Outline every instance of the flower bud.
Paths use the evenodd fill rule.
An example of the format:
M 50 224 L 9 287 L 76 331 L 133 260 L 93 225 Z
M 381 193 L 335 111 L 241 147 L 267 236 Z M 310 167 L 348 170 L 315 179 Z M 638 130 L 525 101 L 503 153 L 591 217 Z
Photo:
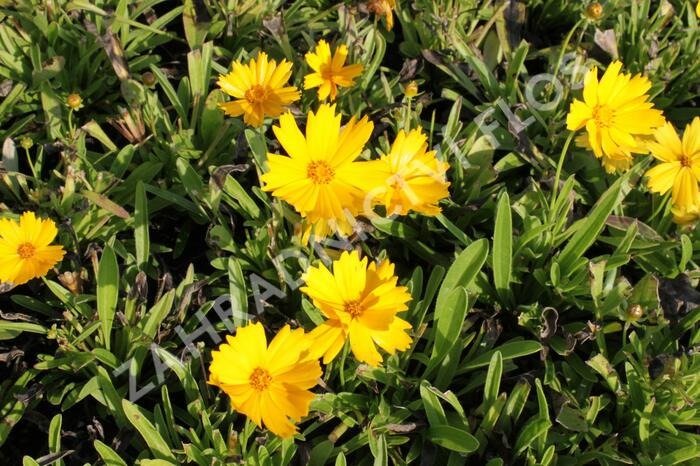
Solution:
M 416 82 L 417 81 L 410 81 L 403 86 L 404 93 L 406 97 L 411 98 L 415 97 L 418 93 L 418 86 Z
M 590 3 L 586 9 L 586 15 L 589 19 L 596 20 L 600 19 L 603 15 L 603 7 L 600 3 L 596 2 Z
M 633 304 L 628 307 L 627 312 L 627 317 L 629 321 L 635 322 L 642 318 L 644 314 L 643 307 L 638 304 Z
M 74 111 L 79 109 L 82 105 L 82 99 L 80 95 L 76 93 L 73 93 L 68 95 L 66 102 L 69 108 L 70 107 Z

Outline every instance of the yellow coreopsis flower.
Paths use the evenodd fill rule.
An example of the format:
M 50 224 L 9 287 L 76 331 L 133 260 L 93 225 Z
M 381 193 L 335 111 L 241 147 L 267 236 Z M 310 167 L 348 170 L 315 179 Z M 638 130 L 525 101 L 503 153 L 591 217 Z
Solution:
M 607 171 L 620 171 L 629 168 L 634 154 L 647 152 L 642 136 L 653 134 L 654 130 L 665 123 L 662 111 L 653 108 L 653 103 L 648 101 L 649 97 L 647 93 L 651 87 L 651 82 L 644 76 L 619 73 L 623 63 L 616 61 L 610 64 L 599 82 L 597 67 L 592 68 L 587 74 L 584 81 L 583 100 L 574 99 L 567 117 L 567 128 L 572 131 L 577 131 L 585 127 L 587 134 L 585 140 L 579 139 L 578 142 L 589 146 L 597 157 L 603 159 L 603 163 Z
M 686 128 L 681 141 L 673 124 L 667 123 L 654 133 L 655 141 L 648 143 L 649 150 L 660 163 L 646 172 L 649 190 L 662 194 L 672 190 L 672 204 L 682 212 L 687 212 L 695 206 L 700 205 L 700 196 L 698 185 L 700 178 L 700 117 L 696 117 Z
M 34 212 L 24 212 L 18 222 L 8 219 L 0 219 L 0 282 L 10 283 L 15 286 L 23 284 L 32 279 L 43 276 L 55 265 L 62 260 L 65 253 L 61 245 L 49 245 L 57 235 L 57 229 L 53 221 L 49 219 L 44 220 L 36 218 Z
M 687 209 L 683 209 L 676 207 L 672 207 L 671 211 L 673 216 L 673 222 L 679 225 L 683 226 L 687 226 L 697 222 L 700 217 L 700 206 L 694 205 Z
M 400 130 L 389 153 L 370 163 L 367 176 L 363 177 L 363 188 L 368 191 L 368 197 L 376 202 L 385 206 L 387 215 L 405 215 L 412 211 L 419 212 L 426 215 L 436 215 L 442 212 L 437 202 L 449 196 L 448 188 L 450 184 L 446 179 L 446 172 L 450 165 L 437 159 L 435 151 L 427 151 L 427 137 L 420 128 L 407 132 Z M 372 185 L 379 176 L 383 180 L 381 185 Z
M 315 396 L 309 389 L 315 386 L 322 373 L 318 359 L 309 359 L 307 349 L 310 341 L 302 329 L 291 330 L 289 326 L 284 326 L 268 345 L 263 326 L 259 323 L 237 328 L 236 336 L 227 336 L 227 343 L 222 344 L 217 351 L 213 351 L 209 383 L 219 387 L 230 396 L 233 409 L 244 414 L 261 428 L 263 424 L 273 433 L 281 438 L 289 438 L 297 432 L 297 428 L 290 418 L 297 422 L 308 414 L 310 402 Z
M 232 65 L 232 71 L 225 75 L 221 75 L 217 83 L 223 91 L 235 98 L 235 100 L 218 105 L 227 115 L 236 117 L 243 115 L 245 124 L 255 127 L 261 126 L 265 117 L 277 117 L 283 113 L 288 105 L 300 98 L 300 94 L 296 87 L 286 85 L 292 73 L 292 63 L 283 59 L 278 65 L 274 60 L 269 60 L 266 53 L 260 52 L 256 59 L 251 59 L 248 64 L 243 64 L 239 61 L 235 61 Z
M 353 64 L 345 66 L 345 62 L 348 54 L 347 46 L 343 44 L 336 49 L 334 54 L 331 54 L 331 50 L 329 45 L 325 40 L 320 40 L 314 51 L 307 53 L 305 57 L 307 62 L 314 72 L 306 75 L 304 82 L 304 88 L 307 90 L 312 88 L 319 87 L 318 96 L 320 100 L 324 100 L 330 96 L 330 101 L 335 100 L 338 87 L 351 87 L 355 84 L 354 79 L 361 74 L 363 68 L 362 64 Z
M 276 137 L 289 156 L 267 154 L 268 171 L 262 175 L 263 189 L 290 204 L 313 225 L 314 236 L 325 237 L 331 232 L 338 232 L 346 236 L 352 232 L 353 218 L 360 211 L 364 194 L 358 187 L 364 172 L 361 167 L 370 162 L 354 162 L 372 133 L 373 125 L 365 116 L 358 123 L 353 117 L 341 130 L 341 116 L 335 114 L 335 105 L 322 104 L 316 113 L 309 112 L 304 136 L 289 112 L 280 118 L 280 125 L 272 128 Z
M 386 26 L 387 30 L 391 31 L 393 27 L 393 11 L 396 7 L 396 0 L 370 0 L 368 4 L 368 10 L 378 16 L 386 16 Z
M 367 266 L 367 258 L 361 259 L 356 251 L 350 252 L 342 252 L 340 259 L 333 262 L 332 273 L 322 264 L 308 269 L 303 278 L 306 284 L 301 291 L 308 295 L 327 319 L 308 334 L 313 343 L 310 350 L 313 356 L 323 355 L 324 364 L 333 360 L 343 346 L 346 340 L 349 340 L 351 349 L 357 359 L 375 367 L 381 365 L 382 357 L 376 347 L 377 345 L 390 354 L 407 349 L 411 343 L 411 337 L 405 332 L 412 327 L 408 322 L 398 317 L 397 313 L 407 309 L 406 303 L 412 299 L 405 286 L 397 286 L 397 278 L 394 274 L 394 265 L 385 259 L 378 265 L 374 262 Z
M 696 7 L 696 14 L 699 18 L 700 16 L 700 1 L 698 1 L 698 3 Z

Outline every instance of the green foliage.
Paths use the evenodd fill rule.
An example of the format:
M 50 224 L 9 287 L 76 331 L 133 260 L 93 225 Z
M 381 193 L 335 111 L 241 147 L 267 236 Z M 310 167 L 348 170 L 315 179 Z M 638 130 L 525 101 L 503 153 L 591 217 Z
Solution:
M 621 58 L 628 70 L 649 74 L 655 101 L 677 125 L 700 115 L 700 30 L 692 1 L 610 0 L 600 20 L 587 19 L 582 2 L 531 0 L 523 2 L 399 0 L 392 32 L 367 11 L 366 2 L 297 1 L 208 1 L 0 1 L 0 138 L 3 142 L 0 202 L 3 217 L 29 210 L 54 219 L 67 255 L 55 273 L 0 295 L 0 464 L 210 465 L 387 464 L 669 465 L 699 463 L 700 299 L 697 289 L 700 238 L 695 230 L 680 231 L 672 222 L 667 199 L 649 194 L 640 178 L 649 161 L 643 158 L 624 176 L 607 175 L 592 155 L 567 138 L 566 115 L 586 67 Z M 349 60 L 366 66 L 356 86 L 340 93 L 337 106 L 345 115 L 369 115 L 376 129 L 363 157 L 387 152 L 398 130 L 422 125 L 440 158 L 449 163 L 450 196 L 437 216 L 360 219 L 366 238 L 352 237 L 353 246 L 372 258 L 390 258 L 413 299 L 403 317 L 412 324 L 413 345 L 376 368 L 357 363 L 346 350 L 327 367 L 297 439 L 280 440 L 233 410 L 225 394 L 206 382 L 211 350 L 221 341 L 206 332 L 185 343 L 207 318 L 221 337 L 231 332 L 217 313 L 217 298 L 230 294 L 235 325 L 254 314 L 271 332 L 290 322 L 310 329 L 321 317 L 294 284 L 310 263 L 338 253 L 334 247 L 315 248 L 301 242 L 294 228 L 299 214 L 259 188 L 267 152 L 281 151 L 268 122 L 260 131 L 244 127 L 241 119 L 225 118 L 217 105 L 227 99 L 214 83 L 234 59 L 248 59 L 259 50 L 294 63 L 293 83 L 301 87 L 308 68 L 302 56 L 321 38 L 349 45 Z M 260 303 L 252 276 L 270 283 L 276 291 Z M 316 106 L 315 92 L 307 92 L 292 111 L 299 115 Z M 541 73 L 554 75 L 561 85 L 527 86 Z M 421 94 L 411 100 L 403 96 L 403 83 L 416 79 Z M 65 104 L 68 94 L 79 93 L 83 107 L 73 111 Z M 639 305 L 641 319 L 629 311 Z

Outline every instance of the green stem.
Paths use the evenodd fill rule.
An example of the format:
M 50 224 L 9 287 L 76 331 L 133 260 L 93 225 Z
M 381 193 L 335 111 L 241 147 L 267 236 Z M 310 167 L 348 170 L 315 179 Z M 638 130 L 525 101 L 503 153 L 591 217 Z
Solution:
M 570 132 L 568 137 L 561 152 L 558 162 L 555 175 L 554 183 L 552 191 L 552 195 L 550 203 L 550 209 L 552 208 L 556 200 L 558 194 L 560 177 L 561 177 L 561 172 L 563 165 L 564 159 L 567 152 L 570 144 L 575 134 L 574 132 Z

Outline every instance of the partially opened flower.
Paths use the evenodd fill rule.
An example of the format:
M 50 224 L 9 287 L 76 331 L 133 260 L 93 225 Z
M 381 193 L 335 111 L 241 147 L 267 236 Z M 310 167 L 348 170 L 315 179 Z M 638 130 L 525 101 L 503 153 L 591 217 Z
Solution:
M 292 72 L 292 63 L 283 59 L 278 65 L 274 60 L 269 60 L 266 53 L 260 52 L 256 59 L 251 59 L 248 64 L 242 64 L 239 60 L 232 63 L 232 71 L 225 75 L 220 76 L 217 83 L 222 90 L 236 99 L 219 105 L 228 116 L 238 117 L 242 115 L 246 124 L 255 127 L 262 125 L 265 117 L 277 117 L 282 114 L 287 106 L 300 98 L 300 94 L 295 86 L 286 86 Z
M 319 87 L 318 96 L 321 101 L 330 96 L 330 101 L 335 100 L 337 93 L 338 87 L 351 87 L 355 84 L 354 79 L 362 73 L 363 68 L 362 64 L 353 64 L 345 66 L 345 62 L 348 54 L 347 46 L 343 44 L 337 47 L 334 54 L 331 54 L 331 50 L 329 45 L 325 40 L 320 40 L 314 51 L 307 53 L 305 57 L 307 62 L 314 72 L 306 75 L 304 82 L 304 88 L 308 90 L 312 88 Z
M 363 174 L 362 165 L 370 162 L 355 162 L 372 133 L 373 125 L 365 116 L 358 123 L 353 117 L 341 130 L 341 116 L 335 114 L 335 105 L 322 104 L 316 113 L 309 112 L 304 136 L 290 112 L 280 117 L 280 125 L 272 128 L 276 137 L 289 156 L 267 154 L 268 171 L 261 177 L 264 190 L 289 203 L 313 226 L 314 236 L 323 237 L 334 231 L 346 236 L 352 233 L 354 217 L 360 211 L 364 194 L 358 187 Z
M 387 260 L 367 265 L 367 257 L 361 260 L 357 251 L 350 252 L 343 252 L 339 260 L 333 262 L 332 273 L 323 264 L 308 269 L 303 278 L 306 284 L 301 290 L 311 298 L 315 306 L 319 308 L 327 320 L 315 328 L 309 335 L 313 342 L 310 352 L 315 356 L 323 355 L 323 360 L 326 364 L 333 360 L 342 348 L 346 340 L 349 340 L 351 349 L 357 359 L 375 367 L 381 365 L 382 357 L 377 350 L 377 345 L 390 354 L 407 349 L 411 343 L 411 338 L 406 332 L 412 326 L 396 314 L 406 310 L 411 297 L 406 287 L 397 286 L 397 278 L 394 274 L 394 265 Z
M 396 7 L 396 0 L 369 0 L 368 6 L 368 10 L 378 16 L 384 16 L 386 19 L 386 29 L 390 31 L 392 30 L 394 24 L 393 19 L 393 11 Z
M 315 386 L 322 373 L 318 359 L 309 359 L 307 350 L 309 341 L 302 329 L 291 330 L 289 326 L 283 327 L 268 345 L 263 326 L 259 323 L 237 328 L 236 336 L 227 336 L 227 343 L 222 344 L 217 351 L 212 352 L 213 361 L 210 366 L 210 383 L 219 387 L 230 396 L 233 409 L 244 414 L 259 427 L 265 426 L 274 434 L 283 438 L 289 438 L 297 432 L 297 428 L 290 418 L 296 422 L 308 414 L 310 402 L 315 396 L 309 389 Z
M 649 150 L 660 163 L 646 172 L 649 190 L 662 194 L 671 191 L 673 205 L 681 212 L 691 212 L 694 206 L 700 205 L 700 193 L 697 185 L 700 180 L 700 117 L 696 117 L 686 128 L 681 141 L 673 124 L 667 123 L 655 132 L 655 142 L 648 143 Z
M 367 182 L 363 186 L 368 192 L 368 197 L 385 206 L 387 215 L 405 215 L 412 211 L 419 212 L 426 215 L 436 215 L 442 212 L 437 202 L 449 196 L 448 188 L 450 184 L 446 179 L 446 174 L 449 164 L 437 159 L 436 152 L 427 150 L 427 137 L 420 128 L 407 132 L 400 130 L 389 153 L 381 156 L 380 160 L 371 162 L 371 170 L 374 176 L 363 177 Z M 382 185 L 370 185 L 376 178 L 377 174 L 382 174 Z
M 633 154 L 647 153 L 642 136 L 650 135 L 665 122 L 662 112 L 653 108 L 654 104 L 650 102 L 648 92 L 652 83 L 644 76 L 619 73 L 623 63 L 616 61 L 609 65 L 602 78 L 598 80 L 598 71 L 596 67 L 592 68 L 585 77 L 582 101 L 574 99 L 567 117 L 567 128 L 573 132 L 585 128 L 587 133 L 587 139 L 583 140 L 579 139 L 579 143 L 587 144 L 598 158 L 602 158 L 607 171 L 623 171 L 631 166 Z
M 18 222 L 8 219 L 0 219 L 0 282 L 11 283 L 15 286 L 23 284 L 32 279 L 42 277 L 55 265 L 62 260 L 65 253 L 61 245 L 50 245 L 58 233 L 54 222 L 50 219 L 43 220 L 37 218 L 33 212 L 24 212 Z
M 679 225 L 683 226 L 687 226 L 696 223 L 700 217 L 700 205 L 694 205 L 689 208 L 685 209 L 674 207 L 673 206 L 671 210 L 673 218 L 673 222 Z

